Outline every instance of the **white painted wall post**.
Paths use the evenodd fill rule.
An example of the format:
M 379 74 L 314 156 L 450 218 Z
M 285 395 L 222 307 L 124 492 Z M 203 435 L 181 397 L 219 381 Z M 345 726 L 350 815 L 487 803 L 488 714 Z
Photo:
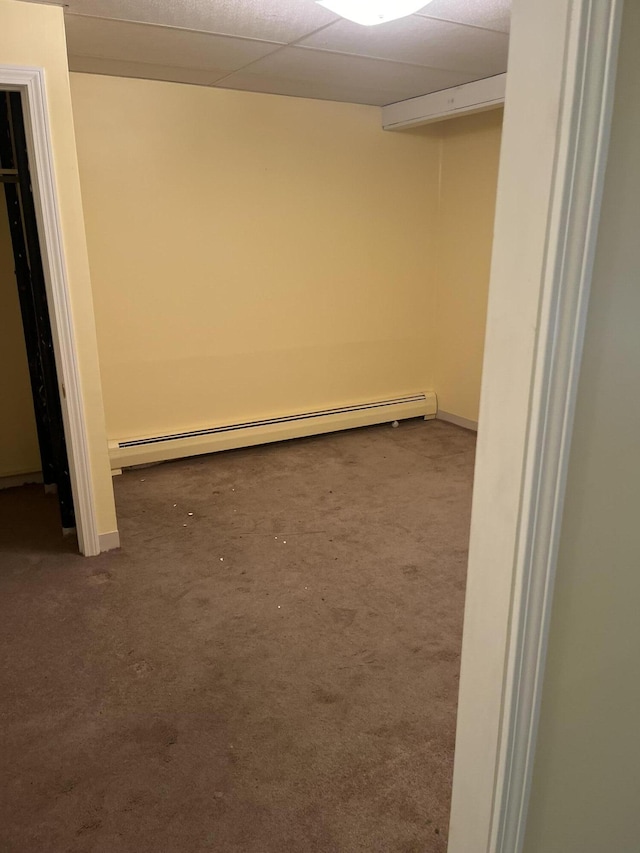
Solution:
M 533 760 L 556 557 L 589 287 L 606 157 L 622 0 L 514 0 L 482 387 L 463 643 L 449 853 L 518 853 L 522 849 Z

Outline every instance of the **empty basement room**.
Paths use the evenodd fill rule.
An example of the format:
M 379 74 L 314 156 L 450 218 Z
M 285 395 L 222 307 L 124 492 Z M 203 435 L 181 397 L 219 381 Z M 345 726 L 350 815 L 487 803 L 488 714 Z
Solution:
M 7 404 L 0 427 L 0 623 L 5 653 L 0 675 L 4 764 L 0 813 L 0 849 L 10 851 L 280 851 L 433 853 L 447 850 L 471 498 L 509 31 L 508 0 L 447 0 L 397 4 L 302 0 L 164 1 L 74 0 L 63 4 L 0 0 L 0 91 L 21 91 L 67 453 L 78 533 L 63 529 L 53 483 L 42 489 L 44 457 L 31 349 L 25 349 L 16 283 L 19 251 L 0 209 L 0 378 Z M 44 69 L 42 137 L 30 86 L 14 75 L 16 69 Z M 2 162 L 5 188 L 19 180 Z

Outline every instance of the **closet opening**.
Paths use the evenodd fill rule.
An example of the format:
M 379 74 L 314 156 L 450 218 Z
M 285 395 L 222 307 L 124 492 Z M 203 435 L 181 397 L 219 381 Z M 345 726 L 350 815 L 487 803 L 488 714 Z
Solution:
M 20 92 L 0 90 L 0 180 L 4 197 L 0 202 L 5 209 L 1 210 L 6 240 L 2 241 L 3 253 L 3 299 L 11 309 L 3 312 L 2 324 L 22 325 L 33 413 L 33 418 L 27 400 L 23 400 L 23 425 L 15 428 L 14 432 L 19 439 L 21 432 L 35 431 L 41 474 L 32 470 L 35 465 L 25 462 L 24 452 L 29 457 L 29 449 L 5 447 L 7 470 L 0 473 L 5 486 L 14 486 L 42 480 L 46 494 L 55 494 L 57 498 L 63 535 L 74 533 L 76 525 L 60 394 L 66 390 L 59 384 L 30 170 L 24 117 Z M 15 346 L 11 364 L 5 364 L 5 370 L 15 378 L 25 364 L 19 337 L 14 328 Z M 13 267 L 15 282 L 11 281 L 10 271 Z M 15 288 L 17 288 L 18 305 L 16 309 Z M 35 448 L 31 448 L 31 456 L 35 456 Z M 14 402 L 9 400 L 9 411 Z

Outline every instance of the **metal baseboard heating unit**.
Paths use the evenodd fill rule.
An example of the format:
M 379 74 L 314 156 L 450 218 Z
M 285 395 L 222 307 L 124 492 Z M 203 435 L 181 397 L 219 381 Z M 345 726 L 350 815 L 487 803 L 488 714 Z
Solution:
M 351 405 L 188 431 L 108 442 L 111 466 L 114 471 L 133 465 L 143 464 L 284 440 L 418 417 L 430 419 L 435 417 L 437 409 L 436 395 L 432 391 L 412 395 Z

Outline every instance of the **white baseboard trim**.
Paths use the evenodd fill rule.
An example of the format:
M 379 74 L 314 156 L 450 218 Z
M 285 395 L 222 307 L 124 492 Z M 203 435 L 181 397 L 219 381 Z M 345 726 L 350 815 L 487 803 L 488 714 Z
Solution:
M 100 553 L 101 553 L 120 548 L 120 538 L 118 529 L 110 532 L 99 534 L 99 543 Z
M 139 439 L 109 441 L 109 452 L 112 470 L 118 470 L 126 467 L 257 445 L 310 436 L 419 417 L 429 419 L 435 417 L 437 406 L 436 395 L 430 391 L 408 398 L 364 404 L 349 411 L 345 408 L 276 418 L 245 424 L 232 425 L 175 436 L 162 436 Z
M 462 417 L 439 409 L 436 415 L 436 418 L 453 424 L 473 431 L 477 432 L 478 428 L 478 422 L 473 420 Z
M 34 484 L 42 484 L 43 480 L 42 471 L 37 471 L 4 476 L 0 476 L 0 490 L 18 487 L 20 486 Z

